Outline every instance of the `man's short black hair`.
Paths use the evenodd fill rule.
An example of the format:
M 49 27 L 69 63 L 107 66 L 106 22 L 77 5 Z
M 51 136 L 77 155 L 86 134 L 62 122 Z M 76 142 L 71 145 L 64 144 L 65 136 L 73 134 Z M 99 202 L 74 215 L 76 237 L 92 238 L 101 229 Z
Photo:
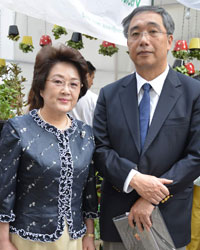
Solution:
M 88 68 L 88 72 L 90 75 L 97 70 L 96 69 L 94 66 L 95 65 L 91 65 L 93 64 L 89 61 L 87 61 Z

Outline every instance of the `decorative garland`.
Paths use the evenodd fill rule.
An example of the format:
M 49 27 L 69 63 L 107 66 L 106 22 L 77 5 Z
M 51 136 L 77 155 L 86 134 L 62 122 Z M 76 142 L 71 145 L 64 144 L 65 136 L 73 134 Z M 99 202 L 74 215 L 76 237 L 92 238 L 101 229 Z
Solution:
M 82 35 L 91 40 L 97 40 L 97 38 L 84 34 L 82 34 Z

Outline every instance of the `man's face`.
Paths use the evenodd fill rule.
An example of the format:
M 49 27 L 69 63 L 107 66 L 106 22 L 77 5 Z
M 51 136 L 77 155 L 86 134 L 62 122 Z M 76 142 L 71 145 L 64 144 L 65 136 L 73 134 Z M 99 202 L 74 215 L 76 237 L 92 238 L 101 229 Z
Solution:
M 95 76 L 95 72 L 91 73 L 92 74 L 87 73 L 88 89 L 89 88 L 93 85 L 93 81 Z
M 137 71 L 142 72 L 143 70 L 152 69 L 162 72 L 165 68 L 167 64 L 167 53 L 171 47 L 173 39 L 173 35 L 167 35 L 166 32 L 167 32 L 163 24 L 162 18 L 159 14 L 152 12 L 145 12 L 140 13 L 133 17 L 130 23 L 128 31 L 128 38 L 127 43 L 129 50 L 130 56 L 135 65 Z

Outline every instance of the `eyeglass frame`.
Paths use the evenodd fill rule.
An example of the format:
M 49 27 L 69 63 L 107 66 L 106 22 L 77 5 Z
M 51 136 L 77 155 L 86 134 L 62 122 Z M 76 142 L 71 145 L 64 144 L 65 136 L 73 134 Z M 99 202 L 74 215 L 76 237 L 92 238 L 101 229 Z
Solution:
M 80 80 L 78 84 L 77 85 L 77 86 L 72 87 L 72 86 L 69 85 L 73 83 L 74 82 L 68 82 L 68 83 L 63 79 L 57 79 L 51 78 L 53 79 L 47 79 L 45 80 L 51 82 L 57 87 L 63 88 L 67 85 L 69 90 L 72 91 L 76 91 L 80 86 L 80 90 L 83 86 L 83 84 L 81 84 Z M 55 82 L 56 80 L 59 81 L 63 82 L 62 83 L 61 85 L 60 83 L 60 85 Z
M 129 39 L 135 41 L 136 41 L 142 38 L 144 34 L 147 36 L 149 37 L 147 38 L 156 38 L 161 34 L 165 34 L 170 35 L 169 33 L 160 31 L 153 30 L 153 31 L 151 29 L 150 31 L 134 32 L 135 31 L 131 32 L 135 34 L 136 32 L 138 35 L 138 37 L 136 38 L 132 38 L 134 37 L 130 35 L 130 32 L 127 33 L 128 40 Z M 153 33 L 151 34 L 152 31 Z

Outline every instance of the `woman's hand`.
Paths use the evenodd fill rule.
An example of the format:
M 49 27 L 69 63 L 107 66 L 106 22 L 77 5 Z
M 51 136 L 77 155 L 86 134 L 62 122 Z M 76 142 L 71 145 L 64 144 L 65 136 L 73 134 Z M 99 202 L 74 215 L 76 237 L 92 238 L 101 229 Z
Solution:
M 88 236 L 87 237 L 87 233 L 83 238 L 82 242 L 83 244 L 83 250 L 95 250 L 94 237 Z
M 8 240 L 4 241 L 0 241 L 0 250 L 17 250 L 17 248 Z

